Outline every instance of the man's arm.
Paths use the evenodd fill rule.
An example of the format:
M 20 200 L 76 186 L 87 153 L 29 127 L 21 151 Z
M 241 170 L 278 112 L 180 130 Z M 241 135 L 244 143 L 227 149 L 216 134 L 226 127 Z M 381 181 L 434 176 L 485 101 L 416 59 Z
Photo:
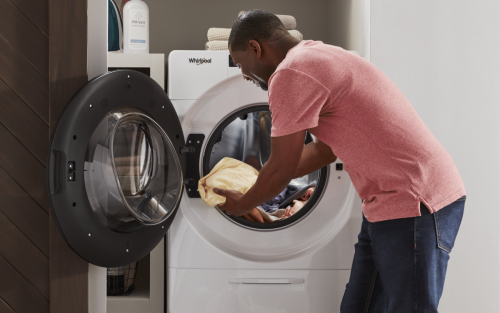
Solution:
M 303 146 L 306 130 L 284 136 L 271 138 L 271 154 L 269 159 L 260 171 L 255 185 L 242 197 L 241 202 L 242 208 L 251 209 L 267 201 L 282 192 L 293 178 L 300 163 Z
M 300 162 L 295 174 L 294 177 L 295 178 L 301 177 L 308 174 L 320 169 L 323 167 L 336 161 L 337 158 L 334 154 L 330 147 L 315 137 L 313 137 L 313 141 L 308 144 L 304 146 L 302 153 Z
M 245 195 L 241 195 L 241 193 L 229 190 L 213 190 L 218 194 L 226 197 L 226 201 L 223 205 L 219 205 L 220 209 L 224 210 L 229 214 L 239 216 L 249 213 L 255 207 L 271 199 L 277 195 L 287 187 L 291 179 L 302 176 L 321 168 L 337 159 L 329 147 L 317 139 L 304 147 L 303 142 L 307 131 L 303 130 L 289 135 L 271 138 L 271 155 L 269 159 L 262 168 L 255 184 Z

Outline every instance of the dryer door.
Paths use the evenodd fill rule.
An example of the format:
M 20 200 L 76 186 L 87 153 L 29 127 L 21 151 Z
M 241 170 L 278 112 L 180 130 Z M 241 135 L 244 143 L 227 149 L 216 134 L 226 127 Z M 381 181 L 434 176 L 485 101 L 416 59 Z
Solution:
M 68 103 L 58 121 L 50 143 L 47 172 L 47 182 L 52 215 L 62 235 L 73 250 L 88 262 L 105 267 L 114 267 L 129 264 L 142 258 L 154 248 L 166 233 L 178 208 L 183 188 L 183 173 L 185 169 L 185 156 L 180 153 L 185 141 L 179 120 L 172 105 L 165 92 L 156 82 L 146 75 L 135 71 L 120 70 L 106 73 L 92 80 L 79 90 Z

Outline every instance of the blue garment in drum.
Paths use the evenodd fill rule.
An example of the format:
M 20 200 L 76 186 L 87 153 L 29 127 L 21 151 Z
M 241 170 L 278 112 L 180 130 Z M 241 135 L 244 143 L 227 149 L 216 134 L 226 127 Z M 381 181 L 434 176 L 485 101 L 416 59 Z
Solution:
M 297 200 L 305 194 L 309 188 L 317 186 L 316 185 L 316 181 L 314 181 L 308 185 L 288 185 L 285 199 L 286 200 L 281 203 L 280 208 L 285 208 L 289 205 L 293 205 L 293 200 Z
M 258 207 L 262 208 L 266 213 L 272 213 L 276 212 L 280 208 L 284 208 L 288 205 L 293 203 L 293 200 L 299 199 L 303 195 L 304 195 L 308 188 L 316 186 L 316 181 L 315 181 L 308 185 L 288 185 L 279 195 Z
M 287 186 L 280 194 L 274 198 L 266 202 L 260 206 L 262 209 L 268 213 L 273 213 L 278 210 L 281 204 L 285 201 L 288 189 L 288 187 Z

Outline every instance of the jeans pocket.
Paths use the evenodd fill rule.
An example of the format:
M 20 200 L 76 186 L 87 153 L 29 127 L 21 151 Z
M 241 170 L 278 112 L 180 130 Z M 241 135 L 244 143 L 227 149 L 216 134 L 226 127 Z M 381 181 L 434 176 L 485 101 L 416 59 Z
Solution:
M 455 240 L 463 217 L 465 201 L 466 197 L 464 196 L 447 206 L 434 213 L 434 217 L 437 236 L 437 246 L 445 252 L 450 253 L 454 245 Z

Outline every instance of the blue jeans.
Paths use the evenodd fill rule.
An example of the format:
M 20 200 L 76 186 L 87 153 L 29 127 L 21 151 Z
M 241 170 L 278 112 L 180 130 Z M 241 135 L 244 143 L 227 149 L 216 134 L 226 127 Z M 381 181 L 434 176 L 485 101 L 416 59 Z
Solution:
M 433 214 L 421 203 L 420 208 L 421 216 L 371 223 L 363 216 L 361 231 L 358 237 L 358 242 L 355 246 L 355 252 L 350 279 L 347 285 L 341 305 L 341 313 L 432 313 L 437 312 L 438 305 L 443 289 L 449 256 L 454 244 L 464 212 L 465 196 Z

